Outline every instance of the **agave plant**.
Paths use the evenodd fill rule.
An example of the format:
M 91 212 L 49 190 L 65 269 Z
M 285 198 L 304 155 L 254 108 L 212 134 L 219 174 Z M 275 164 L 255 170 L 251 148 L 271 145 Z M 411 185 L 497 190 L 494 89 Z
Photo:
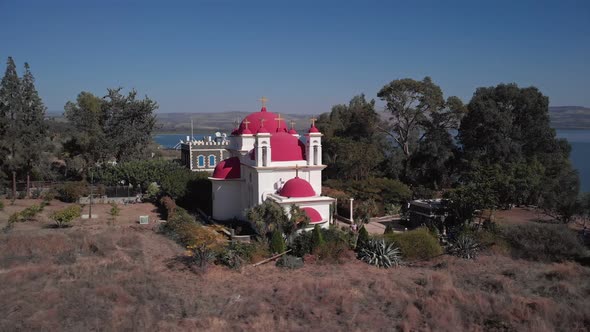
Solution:
M 466 259 L 471 259 L 475 258 L 479 249 L 479 245 L 476 240 L 472 237 L 467 235 L 460 235 L 455 241 L 452 245 L 450 252 L 454 255 Z
M 358 258 L 367 263 L 379 267 L 386 268 L 399 266 L 401 263 L 401 251 L 391 243 L 387 244 L 384 240 L 369 239 L 364 245 L 358 253 Z

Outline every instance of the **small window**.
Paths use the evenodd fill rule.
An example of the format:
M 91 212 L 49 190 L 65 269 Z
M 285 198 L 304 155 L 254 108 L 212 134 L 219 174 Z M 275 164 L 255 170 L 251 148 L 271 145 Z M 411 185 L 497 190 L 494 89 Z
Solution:
M 214 155 L 210 155 L 209 158 L 209 165 L 210 167 L 214 167 L 215 165 L 215 157 Z
M 199 155 L 198 158 L 198 167 L 205 167 L 205 157 L 203 155 Z

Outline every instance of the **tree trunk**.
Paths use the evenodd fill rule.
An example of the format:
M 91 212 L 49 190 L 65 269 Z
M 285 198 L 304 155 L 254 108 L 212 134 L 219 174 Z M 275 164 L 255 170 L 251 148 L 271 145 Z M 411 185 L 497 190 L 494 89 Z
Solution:
M 14 201 L 16 198 L 16 171 L 13 171 L 12 174 L 12 185 L 13 183 L 12 190 L 12 200 Z

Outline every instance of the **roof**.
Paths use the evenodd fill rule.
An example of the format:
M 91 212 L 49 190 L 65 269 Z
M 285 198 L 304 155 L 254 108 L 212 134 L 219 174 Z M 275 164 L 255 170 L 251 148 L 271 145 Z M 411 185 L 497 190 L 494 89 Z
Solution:
M 241 176 L 241 165 L 240 161 L 238 157 L 231 157 L 218 163 L 215 168 L 213 173 L 212 178 L 221 179 L 239 179 Z
M 263 127 L 267 130 L 261 132 L 267 132 L 274 133 L 278 131 L 286 131 L 286 124 L 284 120 L 285 119 L 277 120 L 280 115 L 267 111 L 266 107 L 262 107 L 261 111 L 252 113 L 245 117 L 241 123 L 239 127 L 238 133 L 243 134 L 246 127 L 244 121 L 248 120 L 247 128 L 253 133 L 258 133 L 261 126 L 261 121 L 263 118 Z

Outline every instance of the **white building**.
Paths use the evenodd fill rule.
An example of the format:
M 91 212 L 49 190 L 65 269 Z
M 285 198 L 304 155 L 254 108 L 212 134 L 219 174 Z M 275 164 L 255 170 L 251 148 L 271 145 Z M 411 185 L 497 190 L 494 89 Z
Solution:
M 213 205 L 212 213 L 214 219 L 223 220 L 234 218 L 243 219 L 246 210 L 263 202 L 268 198 L 273 200 L 283 207 L 288 215 L 292 204 L 300 207 L 310 218 L 312 227 L 318 225 L 327 229 L 332 221 L 333 206 L 335 199 L 321 195 L 322 180 L 321 173 L 326 166 L 322 164 L 321 135 L 313 122 L 305 138 L 305 144 L 300 139 L 300 135 L 292 128 L 288 131 L 284 120 L 278 115 L 267 111 L 264 104 L 261 111 L 248 115 L 232 133 L 228 149 L 230 157 L 218 163 L 212 175 Z

